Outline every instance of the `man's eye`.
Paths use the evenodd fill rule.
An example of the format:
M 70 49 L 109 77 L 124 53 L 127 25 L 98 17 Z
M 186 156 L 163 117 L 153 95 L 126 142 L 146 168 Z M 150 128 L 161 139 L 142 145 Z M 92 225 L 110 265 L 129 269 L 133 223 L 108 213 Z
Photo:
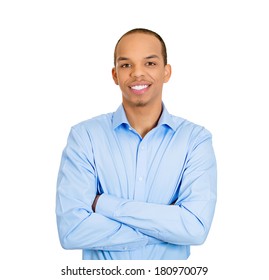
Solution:
M 149 66 L 155 66 L 157 64 L 153 62 L 147 62 L 146 65 Z
M 131 66 L 131 64 L 125 64 L 121 65 L 121 68 L 130 68 Z

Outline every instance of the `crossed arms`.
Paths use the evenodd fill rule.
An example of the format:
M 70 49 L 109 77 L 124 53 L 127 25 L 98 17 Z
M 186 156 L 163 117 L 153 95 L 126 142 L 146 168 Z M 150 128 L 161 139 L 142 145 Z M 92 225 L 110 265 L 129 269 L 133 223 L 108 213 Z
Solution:
M 91 148 L 86 147 L 80 136 L 75 129 L 72 129 L 62 159 L 58 179 L 56 211 L 59 236 L 62 246 L 67 249 L 85 249 L 118 251 L 135 249 L 149 244 L 168 243 L 184 245 L 202 244 L 205 240 L 210 228 L 213 217 L 216 200 L 216 165 L 210 134 L 200 139 L 189 157 L 181 182 L 178 196 L 172 205 L 160 204 L 144 202 L 127 199 L 104 193 L 99 195 L 97 191 L 96 175 L 93 156 Z

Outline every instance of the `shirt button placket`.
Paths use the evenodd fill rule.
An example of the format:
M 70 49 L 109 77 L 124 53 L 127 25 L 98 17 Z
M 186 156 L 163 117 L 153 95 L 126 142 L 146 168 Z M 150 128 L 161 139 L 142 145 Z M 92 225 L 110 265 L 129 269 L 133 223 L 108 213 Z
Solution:
M 136 180 L 135 195 L 136 199 L 143 200 L 144 200 L 145 192 L 145 180 L 147 172 L 146 167 L 147 169 L 146 163 L 147 165 L 147 154 L 145 145 L 142 141 L 138 149 L 137 162 L 136 171 L 137 169 L 136 176 Z

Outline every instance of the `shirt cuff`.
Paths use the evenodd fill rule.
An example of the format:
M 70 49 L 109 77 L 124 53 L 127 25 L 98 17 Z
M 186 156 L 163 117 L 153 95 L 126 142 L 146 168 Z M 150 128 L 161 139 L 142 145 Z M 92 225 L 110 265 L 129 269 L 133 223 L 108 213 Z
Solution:
M 102 194 L 98 199 L 96 207 L 95 212 L 112 219 L 119 215 L 117 215 L 117 213 L 120 206 L 125 202 L 127 202 L 127 200 L 110 195 L 106 194 Z

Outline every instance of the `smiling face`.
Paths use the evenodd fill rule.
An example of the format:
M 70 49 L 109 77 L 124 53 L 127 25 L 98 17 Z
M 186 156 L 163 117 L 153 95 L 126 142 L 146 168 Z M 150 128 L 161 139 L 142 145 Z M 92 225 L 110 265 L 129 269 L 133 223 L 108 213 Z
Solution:
M 162 95 L 163 83 L 168 82 L 171 74 L 171 65 L 164 65 L 164 61 L 162 53 L 162 46 L 160 41 L 154 36 L 150 34 L 140 33 L 133 33 L 125 36 L 121 39 L 117 46 L 115 54 L 115 66 L 112 70 L 112 75 L 115 83 L 120 86 L 122 92 L 123 104 L 125 108 L 141 106 L 159 106 L 162 101 Z

